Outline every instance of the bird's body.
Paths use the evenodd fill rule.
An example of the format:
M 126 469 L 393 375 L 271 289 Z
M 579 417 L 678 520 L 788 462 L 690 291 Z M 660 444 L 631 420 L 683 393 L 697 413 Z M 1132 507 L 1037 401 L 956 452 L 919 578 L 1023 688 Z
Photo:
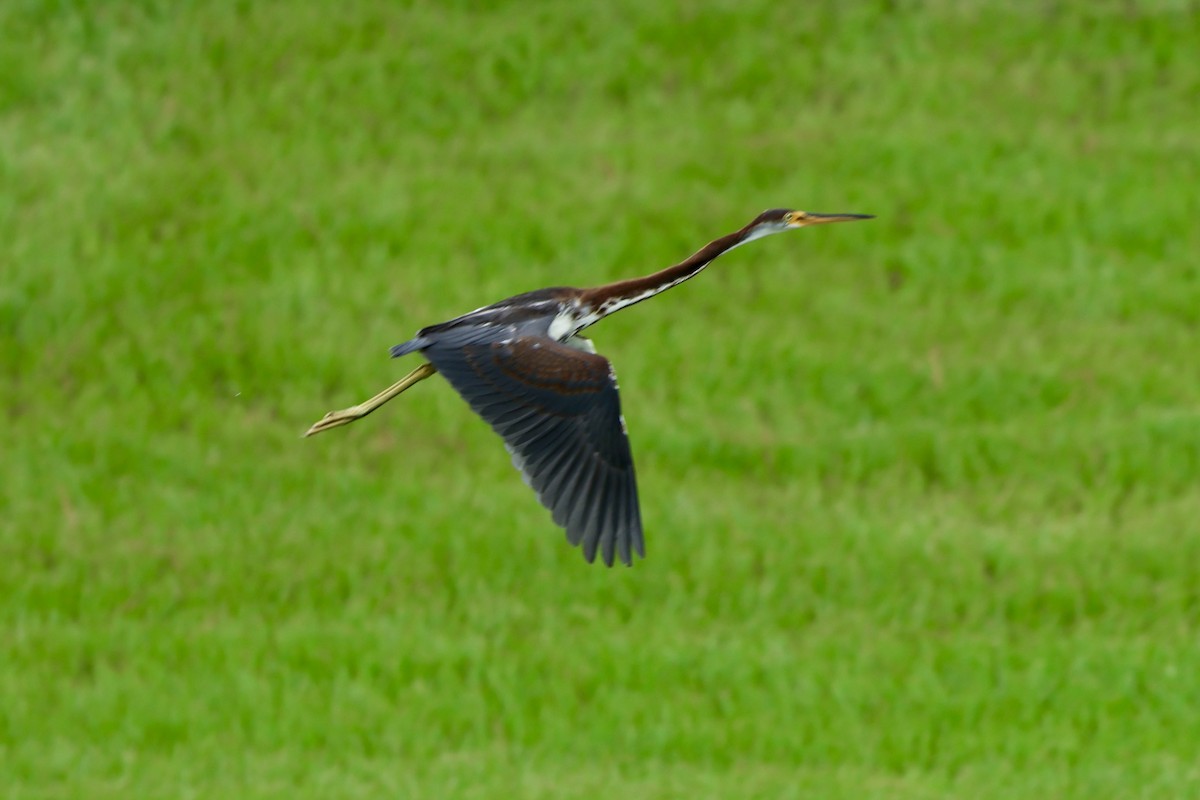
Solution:
M 393 358 L 419 351 L 430 362 L 365 404 L 328 415 L 309 430 L 309 435 L 358 419 L 420 380 L 439 371 L 504 440 L 515 465 L 574 545 L 581 545 L 589 563 L 599 553 L 608 566 L 617 558 L 630 565 L 634 553 L 644 557 L 644 543 L 633 462 L 613 366 L 579 333 L 605 317 L 691 279 L 722 253 L 762 236 L 804 225 L 869 218 L 865 215 L 823 215 L 774 208 L 762 214 L 744 228 L 713 241 L 682 262 L 654 274 L 589 289 L 554 287 L 520 294 L 441 323 L 425 327 L 411 339 L 390 349 Z

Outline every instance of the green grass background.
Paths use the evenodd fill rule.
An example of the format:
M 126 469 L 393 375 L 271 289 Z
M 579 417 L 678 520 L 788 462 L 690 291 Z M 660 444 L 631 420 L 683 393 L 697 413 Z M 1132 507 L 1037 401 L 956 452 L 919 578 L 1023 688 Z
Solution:
M 8 0 L 0 8 L 0 788 L 3 798 L 346 797 L 517 798 L 1200 798 L 1200 10 L 1194 2 L 509 2 Z M 775 237 L 732 253 L 695 281 L 592 329 L 619 372 L 639 472 L 649 559 L 628 570 L 587 566 L 523 485 L 494 434 L 437 378 L 365 421 L 309 441 L 298 435 L 326 411 L 365 399 L 417 363 L 388 361 L 387 347 L 428 324 L 540 285 L 590 285 L 660 269 L 771 206 L 876 213 L 878 220 Z

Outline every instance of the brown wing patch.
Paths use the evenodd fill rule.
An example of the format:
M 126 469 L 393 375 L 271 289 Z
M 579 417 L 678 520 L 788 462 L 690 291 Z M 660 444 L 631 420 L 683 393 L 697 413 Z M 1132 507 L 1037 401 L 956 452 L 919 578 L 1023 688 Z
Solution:
M 602 388 L 609 379 L 611 365 L 606 358 L 574 349 L 555 342 L 556 347 L 550 347 L 537 340 L 523 339 L 512 342 L 509 346 L 493 345 L 491 349 L 497 367 L 507 375 L 532 387 L 568 394 L 594 393 Z

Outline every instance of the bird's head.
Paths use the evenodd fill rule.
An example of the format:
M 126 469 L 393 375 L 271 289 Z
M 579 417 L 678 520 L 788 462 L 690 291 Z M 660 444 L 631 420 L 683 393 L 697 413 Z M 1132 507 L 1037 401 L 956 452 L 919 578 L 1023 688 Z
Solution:
M 742 243 L 778 232 L 813 225 L 837 222 L 844 222 L 871 219 L 873 215 L 843 213 L 837 214 L 819 213 L 785 209 L 770 209 L 762 213 L 744 228 L 744 236 Z

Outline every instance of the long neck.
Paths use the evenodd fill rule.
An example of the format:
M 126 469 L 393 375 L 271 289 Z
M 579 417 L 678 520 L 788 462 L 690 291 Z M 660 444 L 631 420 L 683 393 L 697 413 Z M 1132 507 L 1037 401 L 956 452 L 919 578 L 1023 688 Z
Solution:
M 581 298 L 585 307 L 592 309 L 597 320 L 624 308 L 642 301 L 680 284 L 695 276 L 717 257 L 738 246 L 766 234 L 747 227 L 712 241 L 687 259 L 675 265 L 641 278 L 630 279 L 585 290 Z

